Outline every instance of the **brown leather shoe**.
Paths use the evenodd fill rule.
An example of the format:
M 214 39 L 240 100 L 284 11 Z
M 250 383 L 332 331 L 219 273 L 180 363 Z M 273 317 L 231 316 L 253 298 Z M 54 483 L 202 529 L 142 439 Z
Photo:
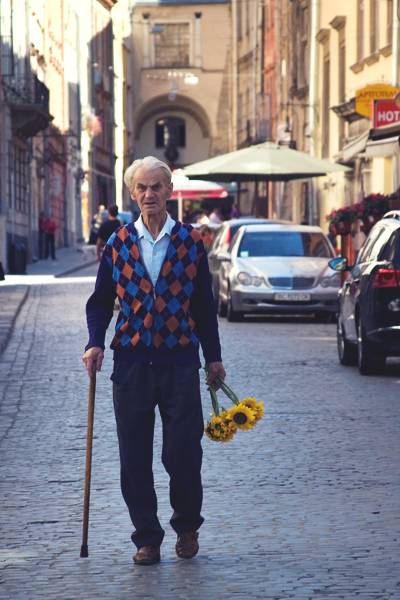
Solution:
M 197 540 L 199 534 L 196 532 L 186 532 L 178 535 L 176 546 L 176 553 L 179 558 L 186 559 L 190 559 L 194 557 L 198 552 L 199 548 L 199 544 Z
M 140 565 L 151 565 L 156 563 L 160 561 L 160 549 L 155 547 L 149 546 L 145 546 L 138 549 L 137 553 L 133 556 L 133 560 L 135 564 Z

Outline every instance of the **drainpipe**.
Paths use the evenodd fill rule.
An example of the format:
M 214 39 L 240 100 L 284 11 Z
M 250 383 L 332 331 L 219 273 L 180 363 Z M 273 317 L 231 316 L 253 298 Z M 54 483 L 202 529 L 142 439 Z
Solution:
M 392 54 L 393 58 L 392 69 L 392 81 L 394 86 L 397 86 L 398 82 L 399 56 L 399 16 L 398 12 L 399 6 L 399 0 L 395 0 L 393 3 L 393 24 L 392 47 Z M 399 186 L 398 173 L 398 155 L 394 154 L 392 158 L 393 186 L 393 191 L 397 190 Z
M 311 156 L 315 156 L 315 140 L 314 136 L 315 118 L 316 79 L 317 57 L 316 37 L 318 30 L 318 0 L 311 0 L 311 19 L 310 54 L 309 96 L 309 115 L 308 113 L 309 126 L 307 134 L 309 138 L 309 153 Z M 310 181 L 310 191 L 308 200 L 309 204 L 309 208 L 308 213 L 313 224 L 316 219 L 317 214 L 316 205 L 316 192 L 313 178 Z
M 253 58 L 252 65 L 253 69 L 252 76 L 252 111 L 253 131 L 252 130 L 253 137 L 253 141 L 257 136 L 257 116 L 256 112 L 257 90 L 257 63 L 258 43 L 257 45 L 258 37 L 258 2 L 254 2 L 253 27 Z
M 231 6 L 232 14 L 232 78 L 233 82 L 232 107 L 232 118 L 233 146 L 230 151 L 237 151 L 238 141 L 238 29 L 237 14 L 238 6 L 237 4 L 238 0 L 232 0 Z

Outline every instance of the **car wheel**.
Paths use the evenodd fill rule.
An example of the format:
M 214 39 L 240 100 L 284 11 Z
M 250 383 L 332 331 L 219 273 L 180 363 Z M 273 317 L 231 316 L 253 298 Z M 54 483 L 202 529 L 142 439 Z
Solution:
M 360 315 L 357 325 L 357 332 L 358 342 L 357 346 L 358 364 L 359 372 L 363 375 L 367 375 L 382 374 L 385 369 L 386 358 L 381 356 L 375 346 L 367 338 L 362 322 L 361 316 Z
M 230 289 L 228 289 L 227 310 L 227 320 L 230 322 L 236 322 L 243 321 L 244 315 L 244 313 L 237 311 L 233 310 L 231 293 Z
M 227 307 L 226 303 L 222 301 L 221 295 L 219 295 L 218 300 L 217 311 L 219 316 L 225 318 L 223 317 L 227 317 Z
M 346 338 L 343 326 L 343 322 L 342 315 L 339 313 L 337 320 L 337 344 L 340 363 L 345 366 L 353 366 L 357 365 L 357 348 L 349 343 Z

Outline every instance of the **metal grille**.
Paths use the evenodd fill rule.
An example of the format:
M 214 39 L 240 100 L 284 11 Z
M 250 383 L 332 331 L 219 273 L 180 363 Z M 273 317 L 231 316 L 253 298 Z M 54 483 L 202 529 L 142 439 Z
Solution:
M 305 289 L 313 287 L 315 279 L 313 277 L 307 276 L 297 276 L 293 277 L 293 289 Z
M 295 289 L 306 289 L 310 288 L 314 286 L 315 278 L 308 276 L 296 276 L 292 277 L 272 277 L 268 278 L 268 281 L 271 286 L 276 288 Z
M 283 288 L 287 288 L 291 289 L 292 287 L 292 278 L 290 277 L 270 277 L 268 280 L 270 285 L 273 287 Z

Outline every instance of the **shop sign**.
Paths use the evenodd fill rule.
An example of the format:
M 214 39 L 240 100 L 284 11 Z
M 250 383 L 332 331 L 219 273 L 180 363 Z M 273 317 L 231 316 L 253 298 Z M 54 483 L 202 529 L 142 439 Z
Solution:
M 398 123 L 400 123 L 400 93 L 394 99 L 388 100 L 374 100 L 373 123 L 373 128 L 378 128 L 387 125 Z
M 356 112 L 361 115 L 371 118 L 371 106 L 373 101 L 378 100 L 391 100 L 394 96 L 400 92 L 400 88 L 385 84 L 378 84 L 374 85 L 369 85 L 357 91 L 355 96 L 356 100 Z

